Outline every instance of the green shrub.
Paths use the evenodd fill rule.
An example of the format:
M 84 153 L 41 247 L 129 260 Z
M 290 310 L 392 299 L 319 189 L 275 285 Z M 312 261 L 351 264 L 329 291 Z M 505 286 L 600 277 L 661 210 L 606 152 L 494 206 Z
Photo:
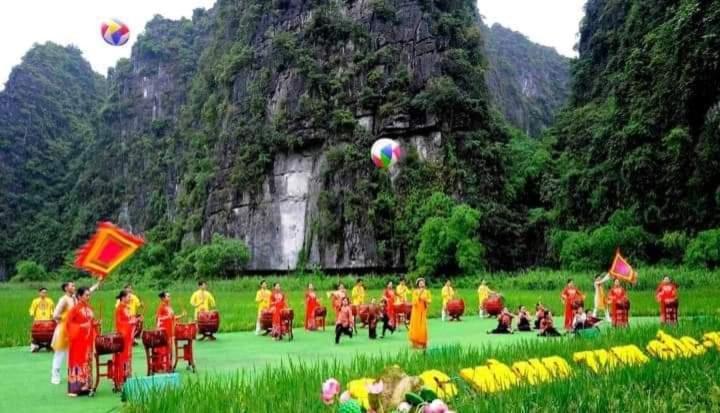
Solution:
M 678 263 L 683 260 L 686 250 L 690 242 L 689 236 L 685 232 L 677 231 L 672 232 L 665 232 L 659 242 L 659 244 L 663 251 L 663 256 L 668 262 Z
M 13 278 L 14 281 L 43 281 L 48 279 L 48 274 L 44 266 L 34 261 L 30 260 L 26 260 L 20 261 L 16 264 L 16 274 Z
M 689 244 L 685 253 L 684 259 L 686 264 L 694 268 L 708 268 L 712 269 L 720 266 L 720 228 L 700 232 Z
M 228 239 L 216 234 L 213 238 L 211 243 L 197 247 L 188 257 L 194 268 L 194 275 L 199 278 L 207 278 L 221 276 L 227 276 L 238 272 L 250 260 L 250 253 L 248 248 L 244 242 L 236 239 Z

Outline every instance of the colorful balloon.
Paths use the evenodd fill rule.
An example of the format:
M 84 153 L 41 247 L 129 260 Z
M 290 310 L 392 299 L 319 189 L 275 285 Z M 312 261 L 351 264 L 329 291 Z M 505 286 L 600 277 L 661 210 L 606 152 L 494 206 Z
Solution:
M 101 24 L 101 34 L 105 42 L 113 46 L 121 46 L 127 43 L 129 39 L 130 33 L 128 26 L 122 22 L 116 19 L 109 19 Z
M 391 139 L 384 138 L 376 141 L 371 148 L 371 156 L 374 163 L 378 168 L 384 169 L 388 169 L 400 159 L 402 152 L 399 143 Z

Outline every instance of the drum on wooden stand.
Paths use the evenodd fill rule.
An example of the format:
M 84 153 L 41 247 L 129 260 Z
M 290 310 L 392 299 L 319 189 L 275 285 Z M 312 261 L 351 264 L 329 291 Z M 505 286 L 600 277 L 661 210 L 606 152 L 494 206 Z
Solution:
M 211 340 L 215 340 L 214 334 L 218 332 L 220 320 L 219 312 L 216 309 L 211 311 L 202 311 L 198 313 L 197 319 L 198 331 L 202 336 L 200 340 L 207 338 Z
M 44 348 L 51 350 L 51 344 L 53 336 L 57 323 L 53 320 L 43 320 L 41 321 L 34 321 L 31 327 L 31 333 L 32 343 L 38 346 L 38 350 Z
M 403 322 L 406 326 L 409 324 L 412 311 L 412 305 L 409 303 L 400 303 L 394 305 L 395 314 L 396 320 L 396 325 Z
M 157 330 L 145 330 L 142 334 L 142 340 L 145 350 L 147 366 L 147 373 L 149 376 L 157 373 L 169 372 L 172 368 L 170 365 L 172 354 L 170 354 L 172 349 L 168 344 L 168 338 L 163 330 L 155 329 Z
M 488 298 L 483 301 L 483 308 L 485 313 L 491 316 L 497 316 L 501 313 L 504 306 L 504 300 L 501 295 L 497 294 L 491 294 Z
M 105 355 L 119 353 L 123 351 L 124 347 L 124 342 L 123 338 L 120 334 L 116 333 L 108 333 L 110 334 L 96 336 L 95 341 L 95 350 L 96 354 L 101 355 Z
M 315 324 L 318 329 L 322 326 L 323 331 L 325 331 L 326 318 L 327 314 L 327 310 L 325 306 L 318 306 L 315 310 L 314 318 L 315 320 Z
M 154 348 L 166 346 L 168 343 L 166 334 L 161 330 L 145 330 L 142 334 L 142 340 L 144 347 L 152 349 Z
M 292 308 L 284 308 L 281 313 L 281 318 L 282 330 L 280 333 L 280 338 L 286 334 L 289 336 L 289 340 L 292 340 L 294 338 L 293 329 L 294 312 Z
M 629 300 L 625 300 L 615 304 L 613 313 L 612 318 L 612 325 L 615 327 L 626 327 L 628 324 L 629 316 L 630 304 Z
M 449 300 L 446 307 L 448 316 L 450 317 L 450 321 L 457 320 L 455 321 L 460 321 L 460 317 L 464 314 L 465 309 L 465 305 L 463 299 L 453 299 Z
M 261 313 L 260 320 L 260 324 L 261 330 L 266 331 L 271 331 L 272 329 L 272 325 L 273 311 L 271 310 L 263 310 Z
M 664 316 L 661 321 L 666 324 L 677 324 L 678 318 L 678 311 L 679 303 L 677 299 L 670 299 L 665 301 L 664 306 Z
M 195 372 L 196 368 L 194 361 L 194 356 L 193 343 L 197 335 L 197 323 L 179 323 L 175 325 L 175 340 L 174 344 L 176 357 L 175 358 L 173 369 L 177 368 L 177 364 L 181 357 L 188 364 L 187 368 Z

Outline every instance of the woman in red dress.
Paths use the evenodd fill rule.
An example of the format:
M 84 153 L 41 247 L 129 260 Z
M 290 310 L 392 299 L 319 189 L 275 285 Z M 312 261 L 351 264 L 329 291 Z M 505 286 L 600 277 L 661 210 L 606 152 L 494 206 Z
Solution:
M 675 309 L 677 310 L 677 302 L 678 296 L 677 287 L 668 276 L 665 276 L 663 280 L 656 289 L 656 298 L 660 306 L 660 315 L 661 323 L 668 323 L 670 322 L 675 323 L 677 320 L 677 312 L 674 316 L 674 320 L 668 317 L 668 309 L 669 305 L 675 305 Z
M 78 302 L 69 312 L 67 318 L 67 328 L 69 339 L 68 368 L 68 395 L 74 397 L 81 395 L 91 395 L 93 386 L 92 375 L 93 371 L 92 364 L 95 338 L 97 326 L 92 309 L 89 304 L 90 292 L 88 288 L 80 287 L 77 291 L 76 298 Z
M 170 304 L 170 293 L 164 291 L 159 294 L 161 302 L 156 312 L 156 328 L 164 332 L 167 339 L 167 345 L 162 347 L 157 347 L 152 350 L 157 357 L 158 365 L 154 372 L 164 372 L 169 373 L 173 371 L 173 360 L 174 328 L 176 320 L 181 319 L 183 315 L 176 316 Z
M 385 307 L 384 311 L 389 323 L 388 327 L 393 333 L 397 323 L 397 317 L 395 311 L 395 292 L 392 281 L 389 281 L 386 285 L 383 295 L 384 300 L 385 298 Z
M 316 330 L 315 319 L 315 314 L 316 310 L 319 306 L 319 302 L 312 283 L 310 283 L 307 290 L 305 294 L 305 330 L 312 331 Z
M 138 324 L 140 317 L 134 317 L 130 315 L 129 303 L 131 296 L 127 290 L 122 290 L 117 297 L 119 304 L 116 308 L 115 313 L 115 326 L 117 333 L 123 337 L 124 348 L 122 352 L 113 354 L 113 378 L 115 390 L 121 390 L 126 380 L 131 374 L 132 354 L 132 350 L 136 325 Z
M 282 312 L 286 307 L 285 297 L 281 290 L 279 283 L 275 283 L 273 289 L 270 301 L 270 307 L 273 311 L 272 326 L 272 334 L 275 340 L 281 340 L 283 331 L 282 320 Z
M 614 282 L 613 286 L 610 290 L 608 296 L 608 300 L 611 306 L 612 326 L 627 326 L 627 317 L 620 317 L 620 311 L 619 306 L 624 306 L 629 303 L 626 291 L 624 289 L 621 285 L 620 280 L 616 279 Z M 626 307 L 625 311 L 627 311 Z
M 564 326 L 566 330 L 571 330 L 573 326 L 573 321 L 576 304 L 584 300 L 584 296 L 580 290 L 576 288 L 572 279 L 569 279 L 566 286 L 561 294 L 561 298 L 564 303 L 565 310 L 564 319 Z

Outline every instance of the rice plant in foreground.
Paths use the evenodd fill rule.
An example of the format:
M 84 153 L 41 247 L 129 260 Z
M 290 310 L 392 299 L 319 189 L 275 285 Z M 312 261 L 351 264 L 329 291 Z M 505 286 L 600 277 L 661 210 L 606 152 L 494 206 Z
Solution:
M 353 379 L 376 376 L 388 365 L 397 364 L 413 375 L 432 368 L 439 369 L 455 377 L 462 368 L 475 366 L 493 358 L 509 363 L 535 357 L 558 355 L 570 361 L 575 373 L 570 378 L 534 387 L 526 386 L 490 395 L 478 393 L 458 377 L 459 394 L 451 403 L 453 408 L 460 412 L 503 411 L 636 411 L 640 412 L 691 411 L 720 411 L 720 355 L 715 349 L 700 357 L 661 362 L 653 359 L 643 366 L 622 368 L 603 375 L 598 375 L 571 362 L 574 351 L 607 348 L 617 345 L 636 344 L 642 349 L 658 330 L 653 327 L 641 327 L 633 329 L 609 331 L 595 339 L 562 339 L 543 342 L 527 342 L 500 349 L 455 346 L 431 349 L 425 354 L 406 351 L 392 356 L 357 356 L 347 364 L 332 359 L 311 363 L 294 360 L 252 373 L 188 378 L 178 390 L 148 394 L 141 403 L 125 406 L 126 412 L 305 412 L 331 412 L 319 399 L 319 384 L 328 377 L 337 377 L 343 384 Z M 676 336 L 687 335 L 698 338 L 705 332 L 720 330 L 720 318 L 707 318 L 684 323 L 678 327 L 667 331 Z

